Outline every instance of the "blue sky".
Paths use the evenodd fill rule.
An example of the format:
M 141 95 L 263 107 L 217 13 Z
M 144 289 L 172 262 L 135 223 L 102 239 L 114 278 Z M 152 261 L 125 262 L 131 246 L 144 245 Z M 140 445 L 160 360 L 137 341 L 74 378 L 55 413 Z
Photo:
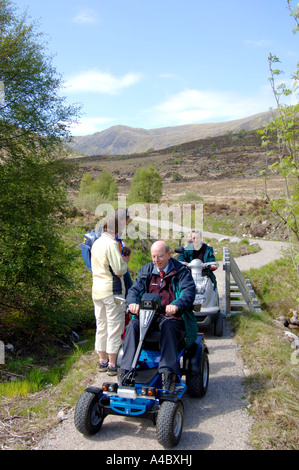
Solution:
M 58 73 L 62 75 L 65 85 L 63 93 L 70 103 L 83 103 L 82 116 L 79 123 L 72 131 L 73 135 L 86 135 L 101 131 L 115 125 L 123 125 L 148 129 L 187 124 L 229 121 L 269 110 L 275 103 L 268 79 L 269 73 L 267 58 L 270 52 L 280 58 L 284 81 L 288 82 L 296 68 L 298 57 L 299 34 L 291 33 L 296 24 L 287 9 L 287 0 L 213 0 L 209 2 L 201 0 L 115 0 L 111 1 L 95 0 L 12 0 L 22 13 L 27 6 L 28 15 L 39 22 L 39 29 L 48 37 L 48 53 L 54 54 L 53 63 Z

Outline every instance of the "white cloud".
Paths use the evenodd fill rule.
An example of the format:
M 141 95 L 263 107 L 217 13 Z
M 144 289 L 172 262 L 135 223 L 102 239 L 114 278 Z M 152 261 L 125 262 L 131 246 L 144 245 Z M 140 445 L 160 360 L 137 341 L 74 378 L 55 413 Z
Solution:
M 142 75 L 138 73 L 128 73 L 119 78 L 108 73 L 94 69 L 80 73 L 70 78 L 66 83 L 66 86 L 70 92 L 93 92 L 114 95 L 119 93 L 123 89 L 135 85 L 142 79 Z
M 97 132 L 101 131 L 107 128 L 107 123 L 111 123 L 115 120 L 113 118 L 109 118 L 98 117 L 94 118 L 82 118 L 78 123 L 71 126 L 70 129 L 71 130 L 71 134 L 75 136 L 81 136 L 93 134 Z
M 71 20 L 71 21 L 77 24 L 83 24 L 88 25 L 97 23 L 99 20 L 98 14 L 95 10 L 89 9 L 85 9 L 78 11 L 77 15 Z
M 158 125 L 164 126 L 166 122 L 170 125 L 179 125 L 195 123 L 214 122 L 218 122 L 243 118 L 247 116 L 266 111 L 273 105 L 272 98 L 268 90 L 261 89 L 256 96 L 244 96 L 237 93 L 206 90 L 187 89 L 170 96 L 166 100 L 149 110 L 151 117 L 151 121 L 155 123 L 155 127 Z

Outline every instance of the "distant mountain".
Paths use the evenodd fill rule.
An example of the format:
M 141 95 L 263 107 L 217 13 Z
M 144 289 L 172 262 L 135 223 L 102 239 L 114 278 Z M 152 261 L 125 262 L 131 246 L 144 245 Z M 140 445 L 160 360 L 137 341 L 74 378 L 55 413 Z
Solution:
M 145 152 L 150 149 L 159 150 L 172 146 L 201 139 L 223 135 L 228 132 L 237 133 L 243 129 L 247 131 L 254 130 L 261 128 L 265 122 L 269 122 L 273 113 L 269 111 L 238 120 L 216 123 L 186 125 L 160 128 L 148 130 L 140 128 L 134 128 L 120 125 L 111 127 L 101 132 L 98 132 L 92 135 L 74 137 L 73 141 L 70 145 L 77 151 L 86 155 L 122 155 Z

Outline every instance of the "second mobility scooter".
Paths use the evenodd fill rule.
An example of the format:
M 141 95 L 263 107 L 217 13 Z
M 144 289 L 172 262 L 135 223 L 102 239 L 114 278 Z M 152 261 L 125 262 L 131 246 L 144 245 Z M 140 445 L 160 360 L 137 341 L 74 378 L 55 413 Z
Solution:
M 213 283 L 210 277 L 205 272 L 210 269 L 214 270 L 219 267 L 219 263 L 215 261 L 205 263 L 198 259 L 194 259 L 189 263 L 183 261 L 179 261 L 191 270 L 192 277 L 196 285 L 196 295 L 193 307 L 193 312 L 197 320 L 198 326 L 200 330 L 213 324 L 214 335 L 220 337 L 223 335 L 223 315 L 220 310 L 218 288 Z M 181 236 L 179 246 L 175 248 L 175 253 L 184 254 L 184 248 L 181 244 L 181 238 L 185 235 L 181 232 Z

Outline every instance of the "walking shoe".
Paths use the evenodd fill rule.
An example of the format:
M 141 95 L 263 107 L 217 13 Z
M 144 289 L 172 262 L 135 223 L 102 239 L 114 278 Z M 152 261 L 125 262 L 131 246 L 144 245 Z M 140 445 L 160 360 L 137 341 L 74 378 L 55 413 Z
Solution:
M 99 372 L 106 372 L 108 368 L 108 361 L 105 363 L 99 362 Z
M 170 394 L 173 394 L 175 389 L 176 378 L 176 374 L 174 374 L 172 370 L 166 368 L 162 374 L 162 388 L 168 390 Z M 163 394 L 165 394 L 168 392 L 164 391 Z
M 109 364 L 107 369 L 107 373 L 109 376 L 113 376 L 117 375 L 117 367 Z

